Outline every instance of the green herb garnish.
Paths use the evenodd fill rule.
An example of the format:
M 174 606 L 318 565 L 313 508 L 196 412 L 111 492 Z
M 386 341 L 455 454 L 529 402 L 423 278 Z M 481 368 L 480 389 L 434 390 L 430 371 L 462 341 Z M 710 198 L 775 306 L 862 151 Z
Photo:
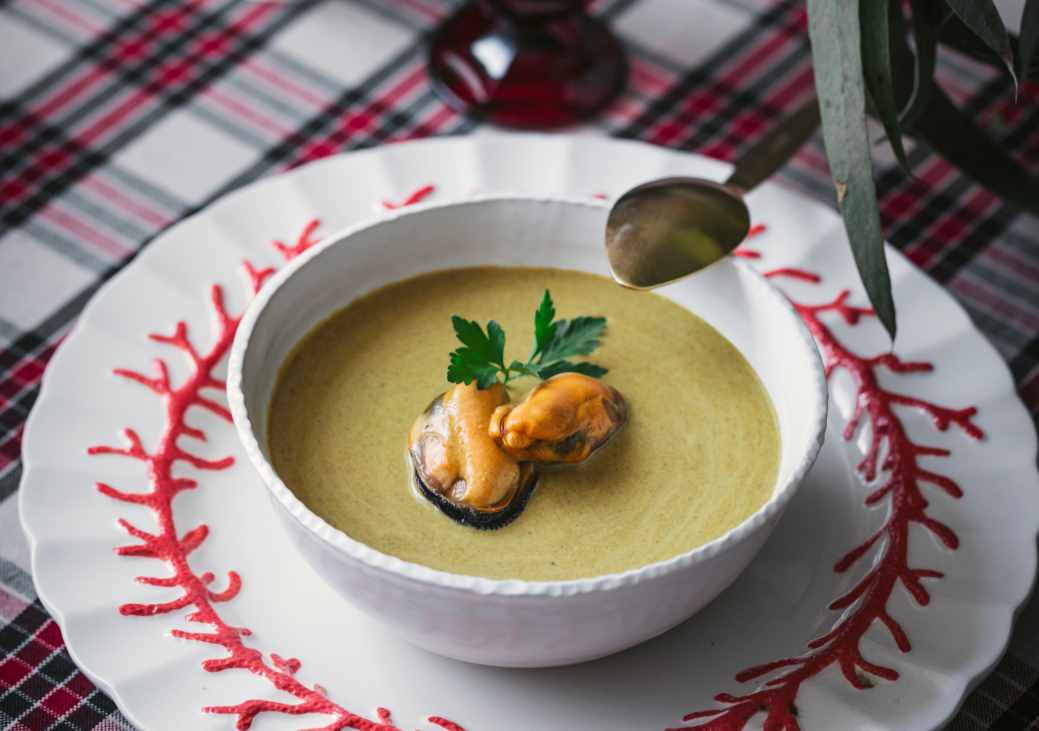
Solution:
M 549 291 L 545 290 L 542 300 L 534 316 L 535 341 L 531 355 L 526 362 L 514 360 L 506 366 L 504 361 L 505 333 L 500 324 L 492 319 L 484 330 L 479 323 L 454 315 L 452 321 L 456 336 L 463 345 L 451 353 L 447 376 L 449 382 L 469 384 L 475 380 L 479 389 L 489 388 L 502 377 L 501 383 L 506 384 L 512 379 L 527 376 L 546 379 L 563 372 L 575 372 L 597 378 L 607 374 L 607 369 L 587 361 L 573 362 L 567 358 L 588 355 L 597 349 L 606 326 L 606 318 L 585 316 L 572 319 L 555 320 L 556 311 Z

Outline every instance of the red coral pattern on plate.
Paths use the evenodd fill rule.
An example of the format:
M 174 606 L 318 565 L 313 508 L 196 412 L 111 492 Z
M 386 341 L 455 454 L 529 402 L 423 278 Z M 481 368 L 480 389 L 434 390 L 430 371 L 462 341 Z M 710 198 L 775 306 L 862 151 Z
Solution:
M 175 638 L 221 646 L 228 655 L 202 662 L 208 673 L 240 668 L 266 679 L 275 687 L 296 699 L 290 703 L 251 698 L 234 705 L 204 707 L 204 712 L 233 715 L 240 731 L 248 730 L 259 714 L 272 713 L 289 715 L 320 714 L 332 718 L 319 731 L 354 729 L 361 731 L 398 731 L 387 708 L 377 709 L 377 722 L 355 714 L 328 698 L 321 685 L 306 685 L 295 677 L 302 665 L 301 660 L 271 652 L 267 656 L 244 642 L 251 630 L 226 624 L 216 606 L 235 598 L 243 582 L 238 573 L 229 570 L 225 588 L 216 591 L 213 587 L 216 577 L 211 571 L 196 575 L 187 557 L 205 541 L 210 529 L 204 523 L 181 533 L 173 518 L 172 502 L 180 493 L 200 487 L 197 480 L 173 476 L 173 466 L 180 461 L 202 471 L 227 469 L 235 463 L 231 456 L 216 460 L 205 459 L 181 445 L 181 439 L 206 440 L 206 432 L 187 423 L 184 416 L 192 408 L 202 408 L 229 422 L 231 413 L 208 393 L 222 391 L 226 384 L 212 374 L 229 349 L 241 317 L 228 314 L 221 285 L 211 287 L 211 303 L 218 325 L 213 343 L 204 352 L 191 340 L 187 323 L 180 321 L 171 335 L 150 334 L 152 341 L 173 347 L 187 357 L 192 371 L 180 385 L 173 385 L 166 360 L 156 359 L 154 376 L 119 367 L 113 373 L 148 388 L 163 400 L 166 410 L 164 431 L 153 451 L 148 451 L 135 429 L 125 429 L 126 446 L 95 446 L 88 449 L 90 455 L 117 455 L 142 461 L 148 468 L 150 491 L 126 492 L 103 482 L 96 489 L 112 499 L 150 507 L 157 517 L 158 529 L 154 534 L 120 518 L 119 525 L 138 542 L 117 548 L 119 555 L 160 559 L 173 570 L 169 576 L 139 576 L 138 581 L 152 586 L 181 589 L 180 597 L 163 603 L 126 603 L 119 608 L 123 615 L 157 615 L 188 609 L 187 620 L 207 627 L 202 631 L 171 630 Z M 274 246 L 288 262 L 317 243 L 315 236 L 319 221 L 310 221 L 292 246 L 276 241 Z M 243 263 L 254 294 L 273 273 L 274 267 L 258 268 L 247 262 Z M 448 731 L 465 731 L 460 725 L 434 715 L 427 721 Z
M 901 652 L 909 652 L 912 646 L 905 630 L 887 611 L 888 601 L 896 587 L 902 585 L 921 606 L 931 601 L 923 580 L 941 579 L 942 572 L 908 565 L 909 531 L 914 523 L 927 529 L 950 550 L 960 544 L 953 529 L 927 514 L 928 503 L 920 487 L 924 482 L 936 486 L 954 499 L 964 494 L 958 484 L 949 477 L 922 467 L 920 457 L 948 457 L 949 450 L 912 441 L 893 407 L 910 407 L 927 413 L 940 432 L 954 426 L 972 439 L 983 439 L 983 432 L 975 423 L 976 407 L 954 409 L 881 387 L 877 373 L 883 367 L 895 373 L 932 372 L 934 365 L 928 362 L 906 362 L 891 352 L 866 357 L 846 348 L 822 316 L 833 313 L 850 326 L 873 314 L 872 310 L 849 304 L 850 290 L 843 290 L 832 301 L 809 305 L 788 297 L 821 349 L 827 377 L 842 369 L 852 377 L 856 389 L 855 406 L 842 435 L 848 441 L 857 434 L 863 416 L 868 416 L 871 431 L 865 456 L 856 468 L 868 483 L 883 473 L 881 484 L 864 498 L 867 507 L 888 499 L 890 511 L 881 529 L 836 561 L 834 571 L 844 574 L 880 544 L 874 565 L 850 590 L 830 603 L 828 610 L 844 612 L 828 632 L 810 641 L 804 655 L 766 662 L 739 672 L 735 679 L 742 683 L 774 675 L 755 691 L 741 696 L 723 692 L 714 697 L 724 707 L 688 713 L 682 720 L 707 731 L 742 731 L 753 716 L 764 712 L 763 731 L 801 731 L 795 701 L 802 683 L 835 664 L 850 685 L 862 691 L 874 685 L 869 676 L 895 681 L 900 675 L 895 669 L 875 664 L 863 656 L 860 645 L 863 635 L 878 621 L 888 630 Z M 764 271 L 765 276 L 775 280 L 786 278 L 817 284 L 823 280 L 817 273 L 787 267 Z M 763 254 L 750 248 L 735 252 L 746 259 L 760 260 Z M 763 234 L 765 227 L 755 226 L 752 236 Z

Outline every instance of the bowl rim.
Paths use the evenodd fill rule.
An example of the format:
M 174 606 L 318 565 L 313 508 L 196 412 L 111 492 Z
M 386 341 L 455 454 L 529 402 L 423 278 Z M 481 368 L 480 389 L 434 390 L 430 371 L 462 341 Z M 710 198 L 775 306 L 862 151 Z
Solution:
M 751 515 L 713 540 L 673 557 L 621 572 L 576 579 L 543 581 L 491 578 L 448 572 L 397 558 L 350 537 L 307 508 L 283 482 L 262 452 L 245 403 L 242 381 L 243 364 L 258 320 L 276 292 L 299 270 L 334 246 L 347 245 L 350 239 L 366 231 L 405 218 L 433 211 L 493 203 L 535 203 L 605 209 L 607 202 L 562 195 L 537 195 L 495 192 L 444 202 L 413 204 L 346 227 L 330 235 L 276 271 L 253 298 L 239 322 L 228 361 L 226 390 L 233 423 L 247 456 L 275 501 L 309 536 L 365 568 L 395 580 L 418 584 L 429 588 L 480 596 L 560 598 L 635 586 L 709 560 L 750 538 L 775 518 L 786 507 L 817 458 L 825 437 L 829 400 L 828 385 L 818 347 L 789 300 L 768 279 L 744 261 L 729 256 L 722 264 L 739 268 L 793 321 L 799 347 L 808 351 L 808 361 L 814 377 L 808 405 L 814 436 L 789 478 L 775 488 L 771 497 Z

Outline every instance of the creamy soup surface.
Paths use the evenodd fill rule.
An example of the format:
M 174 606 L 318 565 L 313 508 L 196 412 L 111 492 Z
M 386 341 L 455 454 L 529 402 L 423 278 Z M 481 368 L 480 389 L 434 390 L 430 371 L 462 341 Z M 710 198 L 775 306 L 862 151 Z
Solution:
M 560 269 L 472 268 L 441 271 L 389 285 L 350 304 L 307 335 L 282 368 L 269 415 L 269 449 L 276 472 L 308 508 L 348 535 L 384 553 L 440 570 L 499 579 L 563 580 L 624 571 L 678 555 L 718 537 L 747 518 L 771 496 L 779 464 L 779 431 L 771 401 L 753 369 L 729 341 L 698 317 L 657 294 L 625 290 L 602 276 Z M 405 444 L 411 423 L 436 395 L 450 387 L 445 378 L 448 353 L 457 346 L 449 318 L 454 314 L 482 322 L 496 318 L 507 331 L 506 360 L 527 359 L 533 338 L 533 313 L 546 287 L 553 294 L 559 318 L 599 314 L 609 319 L 603 344 L 589 359 L 610 368 L 605 380 L 625 394 L 632 415 L 626 428 L 581 467 L 546 469 L 525 510 L 512 524 L 488 532 L 456 524 L 415 492 Z M 527 378 L 509 384 L 515 401 L 534 383 Z

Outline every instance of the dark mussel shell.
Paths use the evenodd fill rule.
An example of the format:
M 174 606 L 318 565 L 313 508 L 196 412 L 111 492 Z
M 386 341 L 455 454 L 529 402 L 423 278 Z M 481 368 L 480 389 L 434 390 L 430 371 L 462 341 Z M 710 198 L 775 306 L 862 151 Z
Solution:
M 531 465 L 521 464 L 522 473 L 520 486 L 507 505 L 498 511 L 479 511 L 469 506 L 457 503 L 431 489 L 426 485 L 417 469 L 413 470 L 418 492 L 446 516 L 461 525 L 481 530 L 493 530 L 501 528 L 513 522 L 524 510 L 538 483 L 538 475 Z

